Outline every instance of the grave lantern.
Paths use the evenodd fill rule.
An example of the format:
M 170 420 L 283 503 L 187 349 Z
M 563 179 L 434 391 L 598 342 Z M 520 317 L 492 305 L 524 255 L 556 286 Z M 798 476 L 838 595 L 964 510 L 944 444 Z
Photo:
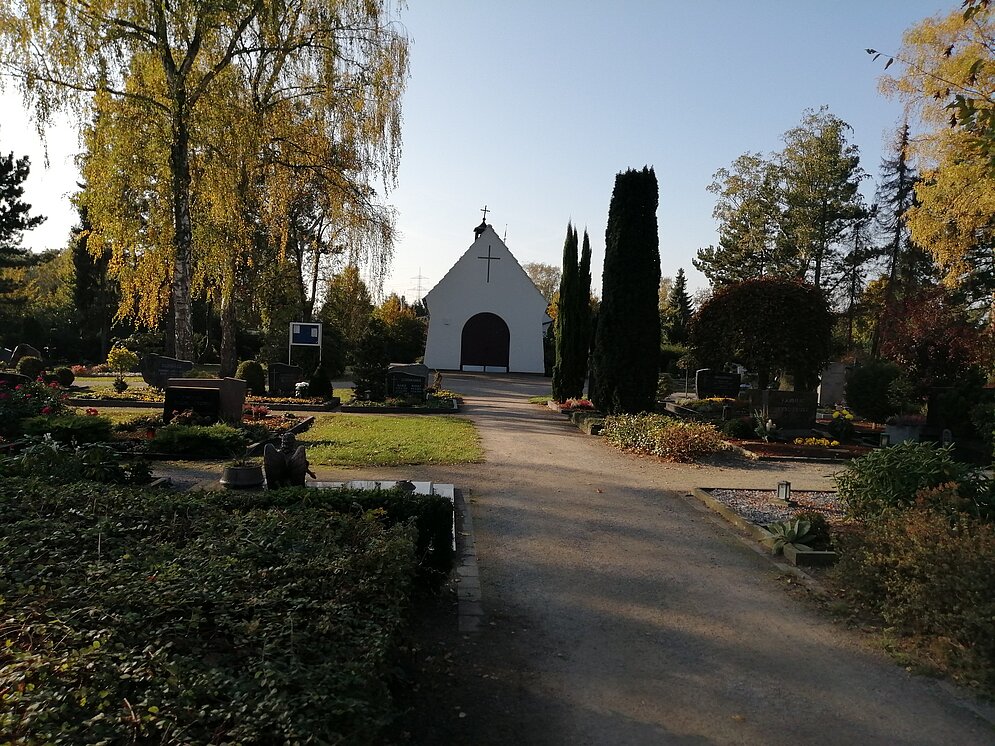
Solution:
M 785 502 L 790 502 L 791 492 L 791 485 L 789 481 L 779 481 L 777 487 L 777 498 Z

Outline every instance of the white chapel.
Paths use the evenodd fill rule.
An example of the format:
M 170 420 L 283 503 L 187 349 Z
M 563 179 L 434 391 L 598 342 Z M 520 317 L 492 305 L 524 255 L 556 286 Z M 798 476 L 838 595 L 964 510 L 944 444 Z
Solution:
M 543 374 L 543 337 L 546 325 L 551 321 L 546 312 L 547 302 L 491 225 L 484 221 L 474 230 L 475 241 L 443 278 L 423 299 L 430 314 L 424 362 L 428 367 L 443 370 L 528 373 Z

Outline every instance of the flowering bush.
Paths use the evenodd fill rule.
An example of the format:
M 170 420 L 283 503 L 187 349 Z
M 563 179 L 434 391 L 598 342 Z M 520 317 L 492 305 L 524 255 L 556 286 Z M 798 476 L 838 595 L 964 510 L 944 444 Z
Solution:
M 838 405 L 834 409 L 831 420 L 828 426 L 829 433 L 835 439 L 839 441 L 847 441 L 852 439 L 855 433 L 855 429 L 853 423 L 854 415 L 847 409 Z
M 87 366 L 78 364 L 71 366 L 71 370 L 75 376 L 82 376 L 89 375 L 91 371 Z
M 0 382 L 0 432 L 7 434 L 14 434 L 20 431 L 21 420 L 28 417 L 59 414 L 68 410 L 67 397 L 57 383 L 47 384 L 36 381 L 10 387 L 7 383 Z
M 247 403 L 243 407 L 243 417 L 252 421 L 263 419 L 269 416 L 269 408 L 263 405 Z
M 603 435 L 613 445 L 619 448 L 653 454 L 670 461 L 681 462 L 695 461 L 720 449 L 721 441 L 718 431 L 712 426 L 707 424 L 681 421 L 660 414 L 648 414 L 632 415 L 623 414 L 606 417 L 604 424 Z
M 119 347 L 115 346 L 108 354 L 107 361 L 107 366 L 120 375 L 135 369 L 138 365 L 139 359 L 136 353 L 124 347 Z
M 809 438 L 795 438 L 793 442 L 796 445 L 818 446 L 829 447 L 835 447 L 840 445 L 840 441 L 823 438 L 807 437 Z
M 564 407 L 571 409 L 594 409 L 594 405 L 590 400 L 581 398 L 570 398 L 564 403 Z

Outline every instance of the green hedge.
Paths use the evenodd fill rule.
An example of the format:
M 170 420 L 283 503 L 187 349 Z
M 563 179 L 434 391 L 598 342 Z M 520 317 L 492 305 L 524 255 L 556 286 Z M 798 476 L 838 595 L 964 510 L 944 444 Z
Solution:
M 154 452 L 182 455 L 195 455 L 201 457 L 230 458 L 243 453 L 248 443 L 248 439 L 242 431 L 227 425 L 220 423 L 208 426 L 170 424 L 157 430 L 155 436 L 150 442 L 150 450 Z
M 349 514 L 362 514 L 372 511 L 382 511 L 386 524 L 391 526 L 411 521 L 417 531 L 416 550 L 419 565 L 430 572 L 449 574 L 453 560 L 452 540 L 453 520 L 453 505 L 447 498 L 433 495 L 418 495 L 404 492 L 398 489 L 373 491 L 357 490 L 316 490 L 312 488 L 285 488 L 277 490 L 257 491 L 228 491 L 217 495 L 215 499 L 218 504 L 233 510 L 269 509 L 294 510 L 310 510 L 314 508 Z
M 387 525 L 376 512 L 363 512 L 363 496 L 350 496 L 360 507 L 354 514 L 337 509 L 349 496 L 301 501 L 288 491 L 258 498 L 203 492 L 183 494 L 85 483 L 55 488 L 39 481 L 7 479 L 0 493 L 0 618 L 6 642 L 0 674 L 0 732 L 16 743 L 269 743 L 302 742 L 363 744 L 380 742 L 384 725 L 394 716 L 389 685 L 393 655 L 402 632 L 415 564 L 414 529 L 408 525 Z
M 42 415 L 25 419 L 20 426 L 26 435 L 40 435 L 51 434 L 54 439 L 62 443 L 68 443 L 75 442 L 79 444 L 106 442 L 111 439 L 112 423 L 108 417 L 67 413 L 53 416 Z

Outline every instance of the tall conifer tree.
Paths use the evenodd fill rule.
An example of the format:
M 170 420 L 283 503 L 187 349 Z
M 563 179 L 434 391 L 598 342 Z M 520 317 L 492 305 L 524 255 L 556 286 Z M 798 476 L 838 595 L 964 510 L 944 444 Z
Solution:
M 582 329 L 578 343 L 582 350 L 579 357 L 581 366 L 579 378 L 582 393 L 584 382 L 588 375 L 589 362 L 593 343 L 593 317 L 591 301 L 591 245 L 586 228 L 583 237 L 579 270 L 578 317 L 581 321 Z M 590 388 L 587 395 L 590 396 Z
M 575 340 L 578 331 L 574 320 L 576 299 L 579 289 L 578 264 L 578 237 L 576 229 L 568 222 L 564 246 L 555 331 L 555 343 L 556 355 L 552 379 L 552 395 L 555 401 L 562 401 L 579 396 L 574 383 L 575 373 L 574 349 L 576 345 Z
M 687 292 L 687 282 L 683 267 L 679 269 L 669 295 L 668 323 L 667 336 L 669 343 L 679 345 L 687 345 L 689 337 L 689 326 L 693 312 L 691 300 Z
M 660 280 L 659 243 L 656 214 L 658 203 L 658 184 L 653 168 L 645 167 L 641 171 L 629 170 L 617 175 L 609 211 L 602 287 L 603 297 L 600 310 L 593 361 L 596 382 L 592 397 L 599 410 L 610 413 L 650 411 L 654 408 L 657 383 L 660 334 L 658 291 Z

